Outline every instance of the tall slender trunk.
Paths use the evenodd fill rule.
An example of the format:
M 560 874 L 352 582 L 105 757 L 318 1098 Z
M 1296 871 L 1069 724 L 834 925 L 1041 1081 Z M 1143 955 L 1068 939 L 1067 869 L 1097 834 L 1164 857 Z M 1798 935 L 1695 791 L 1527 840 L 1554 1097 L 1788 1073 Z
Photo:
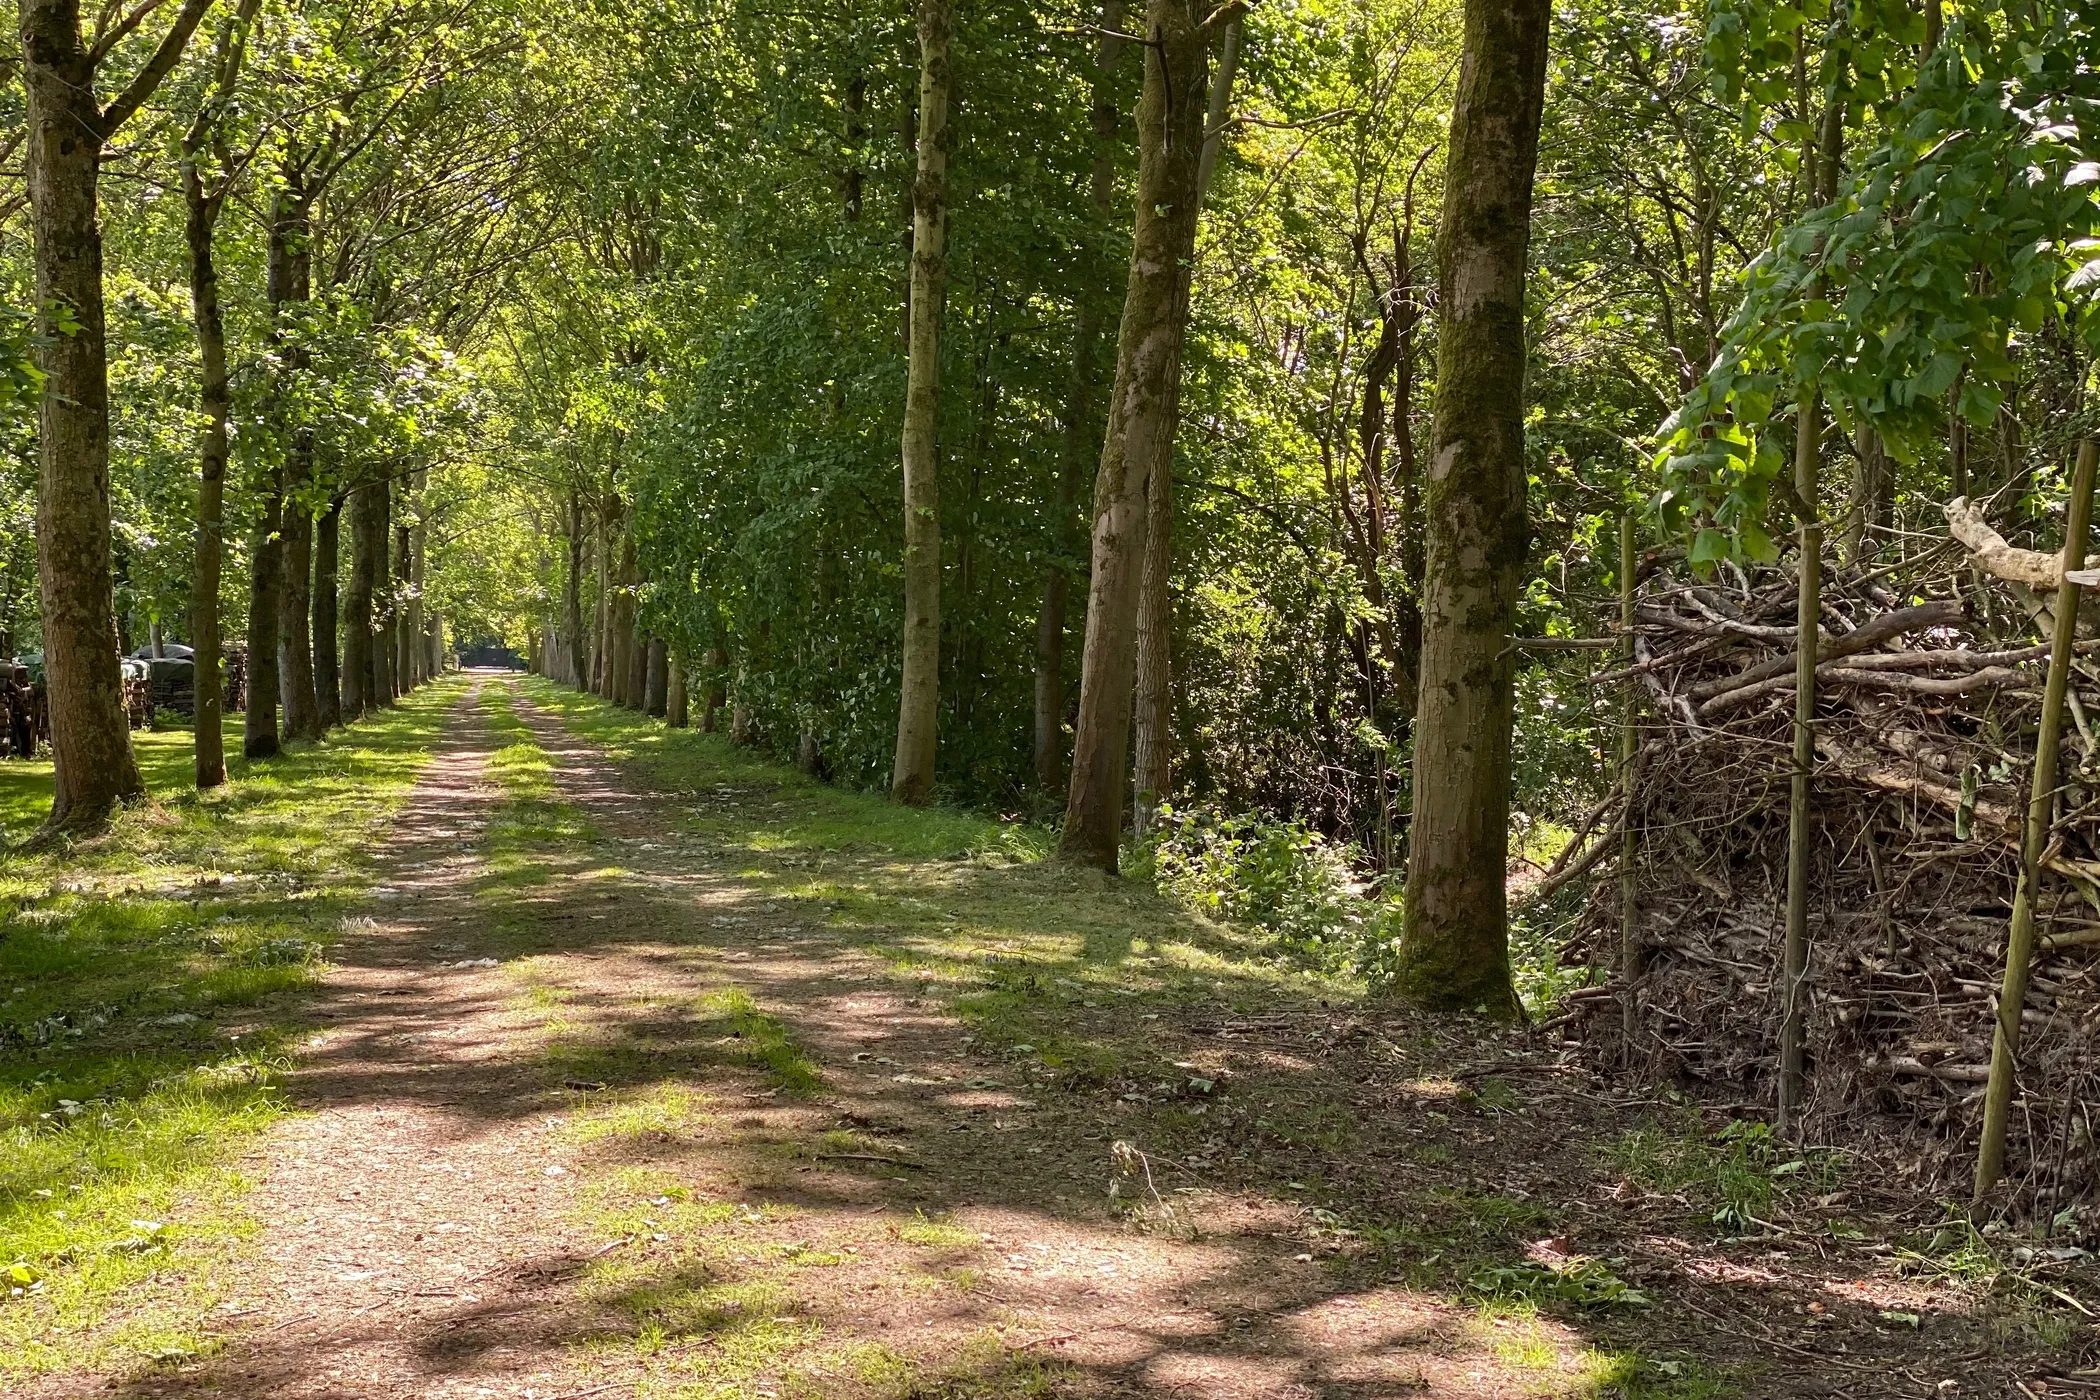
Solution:
M 276 754 L 281 746 L 277 724 L 279 689 L 279 593 L 282 586 L 283 552 L 281 536 L 283 501 L 273 472 L 260 491 L 261 505 L 251 542 L 249 603 L 246 633 L 246 671 L 243 750 L 246 757 L 256 759 Z
M 303 425 L 279 423 L 286 450 L 278 486 L 281 497 L 281 552 L 276 589 L 279 660 L 278 677 L 284 738 L 318 739 L 322 729 L 311 650 L 311 565 L 313 514 L 305 497 L 313 476 L 313 436 Z M 266 292 L 273 319 L 272 336 L 281 367 L 274 405 L 281 415 L 294 398 L 286 388 L 307 369 L 308 353 L 287 328 L 292 308 L 309 300 L 311 269 L 309 200 L 300 170 L 288 161 L 281 172 L 283 185 L 272 200 L 268 232 Z
M 1100 433 L 1098 400 L 1101 374 L 1101 296 L 1090 279 L 1084 279 L 1075 299 L 1072 357 L 1062 429 L 1061 460 L 1054 519 L 1058 556 L 1047 566 L 1038 617 L 1035 662 L 1033 763 L 1036 781 L 1044 792 L 1058 792 L 1065 786 L 1063 724 L 1065 705 L 1064 656 L 1073 562 L 1082 547 L 1077 512 L 1087 466 Z M 1091 92 L 1092 161 L 1090 175 L 1090 207 L 1098 227 L 1105 229 L 1112 215 L 1118 114 L 1108 76 L 1124 45 L 1115 34 L 1122 26 L 1125 0 L 1104 0 Z
M 1509 643 L 1529 536 L 1523 425 L 1526 267 L 1551 7 L 1547 0 L 1466 0 L 1460 73 L 1450 129 L 1439 259 L 1441 321 L 1432 455 L 1426 492 L 1427 559 L 1422 602 L 1424 625 L 1406 913 L 1395 988 L 1426 1005 L 1520 1015 L 1509 966 L 1505 895 L 1515 669 Z
M 371 493 L 378 488 L 370 482 L 356 487 L 348 497 L 351 520 L 351 559 L 349 585 L 344 599 L 341 707 L 345 722 L 357 719 L 378 701 L 371 688 L 374 609 L 373 586 L 374 577 Z
M 399 503 L 395 527 L 394 577 L 400 586 L 395 590 L 398 599 L 393 620 L 394 668 L 394 686 L 396 695 L 405 695 L 414 688 L 413 655 L 419 635 L 419 624 L 413 590 L 412 528 L 407 519 L 412 505 L 405 489 Z
M 918 0 L 917 23 L 921 55 L 916 180 L 912 191 L 913 208 L 907 397 L 902 440 L 905 610 L 898 730 L 892 773 L 892 795 L 899 801 L 921 805 L 931 799 L 936 755 L 940 642 L 940 528 L 938 514 L 939 353 L 946 280 L 947 169 L 952 141 L 948 120 L 952 80 L 950 57 L 954 0 Z
M 1095 484 L 1092 557 L 1080 703 L 1061 852 L 1065 857 L 1113 872 L 1117 865 L 1126 790 L 1136 648 L 1136 624 L 1153 474 L 1170 455 L 1177 423 L 1181 351 L 1186 329 L 1190 269 L 1194 250 L 1203 107 L 1192 98 L 1204 81 L 1210 27 L 1198 21 L 1196 0 L 1148 0 L 1145 80 L 1137 118 L 1140 158 L 1132 259 L 1118 341 L 1118 359 L 1107 430 Z
M 628 673 L 626 705 L 637 712 L 646 712 L 649 652 L 649 640 L 637 622 L 630 625 L 627 635 L 627 651 Z M 638 614 L 638 604 L 629 611 Z
M 366 487 L 364 524 L 368 540 L 364 563 L 368 571 L 371 602 L 370 639 L 367 651 L 368 669 L 365 694 L 367 709 L 388 707 L 393 703 L 391 632 L 393 601 L 388 559 L 390 542 L 391 482 L 383 476 Z
M 1166 453 L 1154 464 L 1148 491 L 1146 548 L 1140 583 L 1137 633 L 1133 760 L 1133 829 L 1135 837 L 1143 839 L 1152 827 L 1157 808 L 1169 795 L 1171 750 L 1171 528 L 1173 508 L 1169 467 L 1172 453 Z
M 614 591 L 616 584 L 614 538 L 618 508 L 617 498 L 609 495 L 601 500 L 598 511 L 597 576 L 597 592 L 594 622 L 594 640 L 590 689 L 595 694 L 611 700 L 613 693 L 614 659 L 612 654 L 615 616 Z
M 108 466 L 108 394 L 98 184 L 104 142 L 158 81 L 153 63 L 106 114 L 94 99 L 97 58 L 81 41 L 78 0 L 21 0 L 19 15 L 28 129 L 25 162 L 34 236 L 34 287 L 44 383 L 39 416 L 38 562 L 55 784 L 47 830 L 82 829 L 99 824 L 119 802 L 142 795 L 144 786 L 131 748 L 116 647 Z M 175 23 L 163 76 L 204 8 L 190 0 Z
M 282 520 L 278 625 L 280 694 L 283 707 L 282 728 L 284 738 L 318 739 L 321 729 L 311 648 L 311 578 L 313 519 L 305 502 L 288 493 Z
M 426 665 L 424 594 L 427 580 L 428 527 L 420 503 L 420 496 L 427 474 L 420 470 L 415 474 L 419 500 L 409 532 L 408 582 L 409 586 L 408 631 L 405 639 L 410 660 L 409 675 L 411 685 L 419 685 L 431 677 Z
M 193 308 L 201 361 L 198 494 L 190 624 L 193 653 L 195 785 L 202 790 L 225 783 L 221 665 L 220 585 L 224 550 L 224 481 L 229 451 L 228 424 L 231 408 L 223 316 L 215 261 L 214 234 L 222 197 L 206 191 L 194 149 L 189 149 L 182 166 L 187 209 L 185 228 Z
M 1170 448 L 1154 461 L 1148 486 L 1146 543 L 1138 610 L 1134 724 L 1134 835 L 1141 839 L 1150 831 L 1157 808 L 1171 794 L 1172 698 L 1171 598 L 1173 505 Z M 1219 61 L 1209 87 L 1198 166 L 1196 195 L 1199 213 L 1216 168 L 1238 56 L 1241 16 L 1235 9 L 1224 17 Z
M 677 649 L 667 651 L 666 665 L 667 671 L 665 716 L 670 727 L 683 729 L 690 726 L 690 707 L 685 658 Z
M 649 716 L 667 717 L 669 709 L 670 659 L 667 643 L 662 638 L 652 637 L 647 642 L 645 663 L 646 667 L 644 709 Z
M 564 625 L 568 647 L 568 673 L 558 678 L 580 690 L 587 689 L 589 664 L 582 615 L 582 581 L 587 543 L 583 522 L 580 490 L 572 487 L 569 494 L 566 519 L 567 528 L 568 568 L 564 584 Z
M 719 727 L 719 715 L 727 700 L 724 676 L 729 663 L 729 637 L 719 607 L 710 601 L 708 608 L 712 626 L 713 644 L 705 655 L 704 663 L 709 671 L 703 697 L 702 731 L 712 733 Z
M 311 641 L 315 697 L 322 729 L 337 727 L 343 723 L 338 640 L 338 584 L 341 502 L 333 499 L 315 523 L 313 546 L 313 588 L 311 612 Z

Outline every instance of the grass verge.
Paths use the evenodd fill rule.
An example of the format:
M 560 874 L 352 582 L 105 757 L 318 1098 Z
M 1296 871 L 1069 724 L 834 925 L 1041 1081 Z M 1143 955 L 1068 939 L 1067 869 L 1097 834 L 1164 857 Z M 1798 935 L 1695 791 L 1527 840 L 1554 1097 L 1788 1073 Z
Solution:
M 301 1033 L 299 1009 L 344 915 L 367 881 L 384 822 L 404 801 L 462 684 L 447 680 L 314 746 L 299 745 L 267 763 L 233 763 L 231 783 L 208 794 L 186 791 L 189 735 L 179 732 L 137 735 L 142 764 L 161 801 L 124 813 L 106 835 L 67 849 L 14 860 L 0 877 L 0 1265 L 8 1288 L 0 1308 L 0 1381 L 45 1372 L 185 1359 L 213 1349 L 210 1312 L 222 1302 L 231 1266 L 255 1225 L 241 1208 L 247 1182 L 234 1159 L 253 1136 L 288 1110 L 276 1086 Z M 13 825 L 49 803 L 49 764 L 0 764 L 0 817 Z

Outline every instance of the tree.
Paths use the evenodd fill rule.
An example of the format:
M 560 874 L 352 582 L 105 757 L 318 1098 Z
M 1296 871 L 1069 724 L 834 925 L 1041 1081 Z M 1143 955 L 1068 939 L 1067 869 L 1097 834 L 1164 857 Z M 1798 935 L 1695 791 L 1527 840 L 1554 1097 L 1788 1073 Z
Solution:
M 181 169 L 186 207 L 185 240 L 201 370 L 198 404 L 203 420 L 198 447 L 198 483 L 190 622 L 195 698 L 195 783 L 200 790 L 218 786 L 226 779 L 223 742 L 222 644 L 219 594 L 224 552 L 224 490 L 229 448 L 228 427 L 232 398 L 227 368 L 226 337 L 214 243 L 219 214 L 241 167 L 229 154 L 225 130 L 229 106 L 260 0 L 243 0 L 232 23 L 221 34 L 211 85 L 181 143 Z
M 905 612 L 897 742 L 891 790 L 898 801 L 922 805 L 932 798 L 939 702 L 941 546 L 938 495 L 940 337 L 945 307 L 947 212 L 946 178 L 952 139 L 948 126 L 952 76 L 950 56 L 954 17 L 952 0 L 918 0 L 918 22 L 921 62 L 911 253 L 908 382 L 903 438 Z
M 1080 704 L 1061 853 L 1069 859 L 1113 872 L 1117 867 L 1127 782 L 1138 607 L 1153 478 L 1171 456 L 1179 412 L 1180 374 L 1196 228 L 1204 107 L 1192 97 L 1202 89 L 1211 38 L 1238 9 L 1230 5 L 1202 18 L 1192 0 L 1149 0 L 1145 18 L 1147 65 L 1137 121 L 1140 159 L 1134 239 L 1106 437 L 1095 482 L 1092 557 Z
M 1514 688 L 1511 642 L 1529 541 L 1524 413 L 1526 277 L 1538 138 L 1543 109 L 1550 5 L 1543 0 L 1467 0 L 1459 82 L 1451 121 L 1438 254 L 1441 319 L 1432 454 L 1424 498 L 1428 533 L 1422 607 L 1423 639 L 1414 754 L 1414 802 L 1403 936 L 1395 985 L 1402 994 L 1432 1006 L 1520 1015 L 1509 968 L 1506 893 Z
M 212 0 L 186 0 L 135 76 L 105 107 L 95 94 L 103 64 L 159 7 L 150 0 L 127 12 L 104 10 L 105 26 L 89 41 L 82 37 L 78 0 L 23 0 L 19 12 L 29 131 L 25 159 L 34 226 L 35 289 L 45 387 L 40 406 L 38 524 L 40 591 L 56 780 L 47 831 L 85 830 L 103 821 L 116 804 L 145 792 L 131 746 L 121 694 L 112 593 L 108 382 L 98 184 L 105 147 L 171 71 Z
M 1056 555 L 1046 569 L 1037 622 L 1032 753 L 1035 782 L 1045 793 L 1058 793 L 1064 786 L 1065 647 L 1071 574 L 1082 541 L 1077 517 L 1085 470 L 1099 434 L 1100 344 L 1104 299 L 1096 287 L 1083 282 L 1075 298 L 1071 368 L 1060 435 L 1061 458 L 1055 502 Z M 1089 123 L 1092 145 L 1088 184 L 1090 209 L 1104 230 L 1113 212 L 1119 116 L 1109 78 L 1126 42 L 1120 35 L 1125 0 L 1104 0 L 1090 86 Z

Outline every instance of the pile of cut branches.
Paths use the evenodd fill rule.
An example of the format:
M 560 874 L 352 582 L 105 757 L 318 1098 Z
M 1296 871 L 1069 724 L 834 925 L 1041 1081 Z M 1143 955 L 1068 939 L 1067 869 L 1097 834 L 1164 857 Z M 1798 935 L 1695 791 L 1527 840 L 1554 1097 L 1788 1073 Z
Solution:
M 1882 1149 L 1926 1190 L 1954 1191 L 1972 1169 L 2047 661 L 2050 599 L 1974 568 L 1975 557 L 1943 544 L 1904 562 L 1825 563 L 1818 689 L 1807 1021 L 1810 1091 L 1804 1123 L 1812 1138 Z M 1788 852 L 1797 593 L 1791 571 L 1726 572 L 1707 582 L 1664 566 L 1639 586 L 1632 663 L 1596 677 L 1636 699 L 1641 755 L 1624 817 L 1634 827 L 1639 963 L 1631 1037 L 1616 1002 L 1598 993 L 1570 1004 L 1569 1032 L 1598 1058 L 1729 1101 L 1769 1106 L 1777 1072 Z M 2038 905 L 2038 961 L 2026 1011 L 2007 1180 L 2019 1209 L 2055 1213 L 2082 1204 L 2100 1225 L 2100 1173 L 2092 1120 L 2100 1107 L 2100 740 L 2100 640 L 2078 643 L 2058 789 Z M 1620 880 L 1595 880 L 1573 953 L 1614 967 L 1621 938 Z

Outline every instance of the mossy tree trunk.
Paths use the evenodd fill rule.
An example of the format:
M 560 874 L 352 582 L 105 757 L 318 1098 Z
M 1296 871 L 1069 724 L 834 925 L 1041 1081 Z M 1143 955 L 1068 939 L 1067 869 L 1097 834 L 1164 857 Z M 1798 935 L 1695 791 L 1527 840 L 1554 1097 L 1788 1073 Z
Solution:
M 916 178 L 913 188 L 913 240 L 911 253 L 907 397 L 902 438 L 905 610 L 899 718 L 892 774 L 892 795 L 899 801 L 921 805 L 932 797 L 936 749 L 940 647 L 940 587 L 941 549 L 937 491 L 940 333 L 945 304 L 946 261 L 947 169 L 952 139 L 947 125 L 952 81 L 950 55 L 954 0 L 919 0 L 917 22 L 921 55 Z
M 36 316 L 45 381 L 39 407 L 37 521 L 38 562 L 55 784 L 48 831 L 98 826 L 117 804 L 145 790 L 131 747 L 117 655 L 109 487 L 109 415 L 98 178 L 105 144 L 154 91 L 172 68 L 211 0 L 186 0 L 145 65 L 106 109 L 98 105 L 94 87 L 101 55 L 82 41 L 78 0 L 22 0 L 18 7 L 22 75 L 28 101 L 24 165 L 31 208 Z
M 1113 872 L 1117 866 L 1126 791 L 1137 640 L 1136 625 L 1154 471 L 1170 456 L 1177 424 L 1180 370 L 1197 215 L 1203 107 L 1199 101 L 1213 28 L 1228 16 L 1222 9 L 1203 21 L 1193 0 L 1150 0 L 1145 17 L 1146 68 L 1137 121 L 1140 160 L 1132 259 L 1118 339 L 1117 366 L 1093 500 L 1092 560 L 1079 711 L 1061 852 L 1066 858 Z
M 1529 536 L 1524 429 L 1526 263 L 1551 11 L 1547 0 L 1467 0 L 1459 80 L 1450 127 L 1439 257 L 1440 319 L 1433 447 L 1425 493 L 1427 552 L 1422 601 L 1423 629 L 1405 925 L 1395 983 L 1398 992 L 1431 1007 L 1520 1016 L 1509 967 L 1505 893 L 1512 744 L 1514 662 L 1510 639 Z

